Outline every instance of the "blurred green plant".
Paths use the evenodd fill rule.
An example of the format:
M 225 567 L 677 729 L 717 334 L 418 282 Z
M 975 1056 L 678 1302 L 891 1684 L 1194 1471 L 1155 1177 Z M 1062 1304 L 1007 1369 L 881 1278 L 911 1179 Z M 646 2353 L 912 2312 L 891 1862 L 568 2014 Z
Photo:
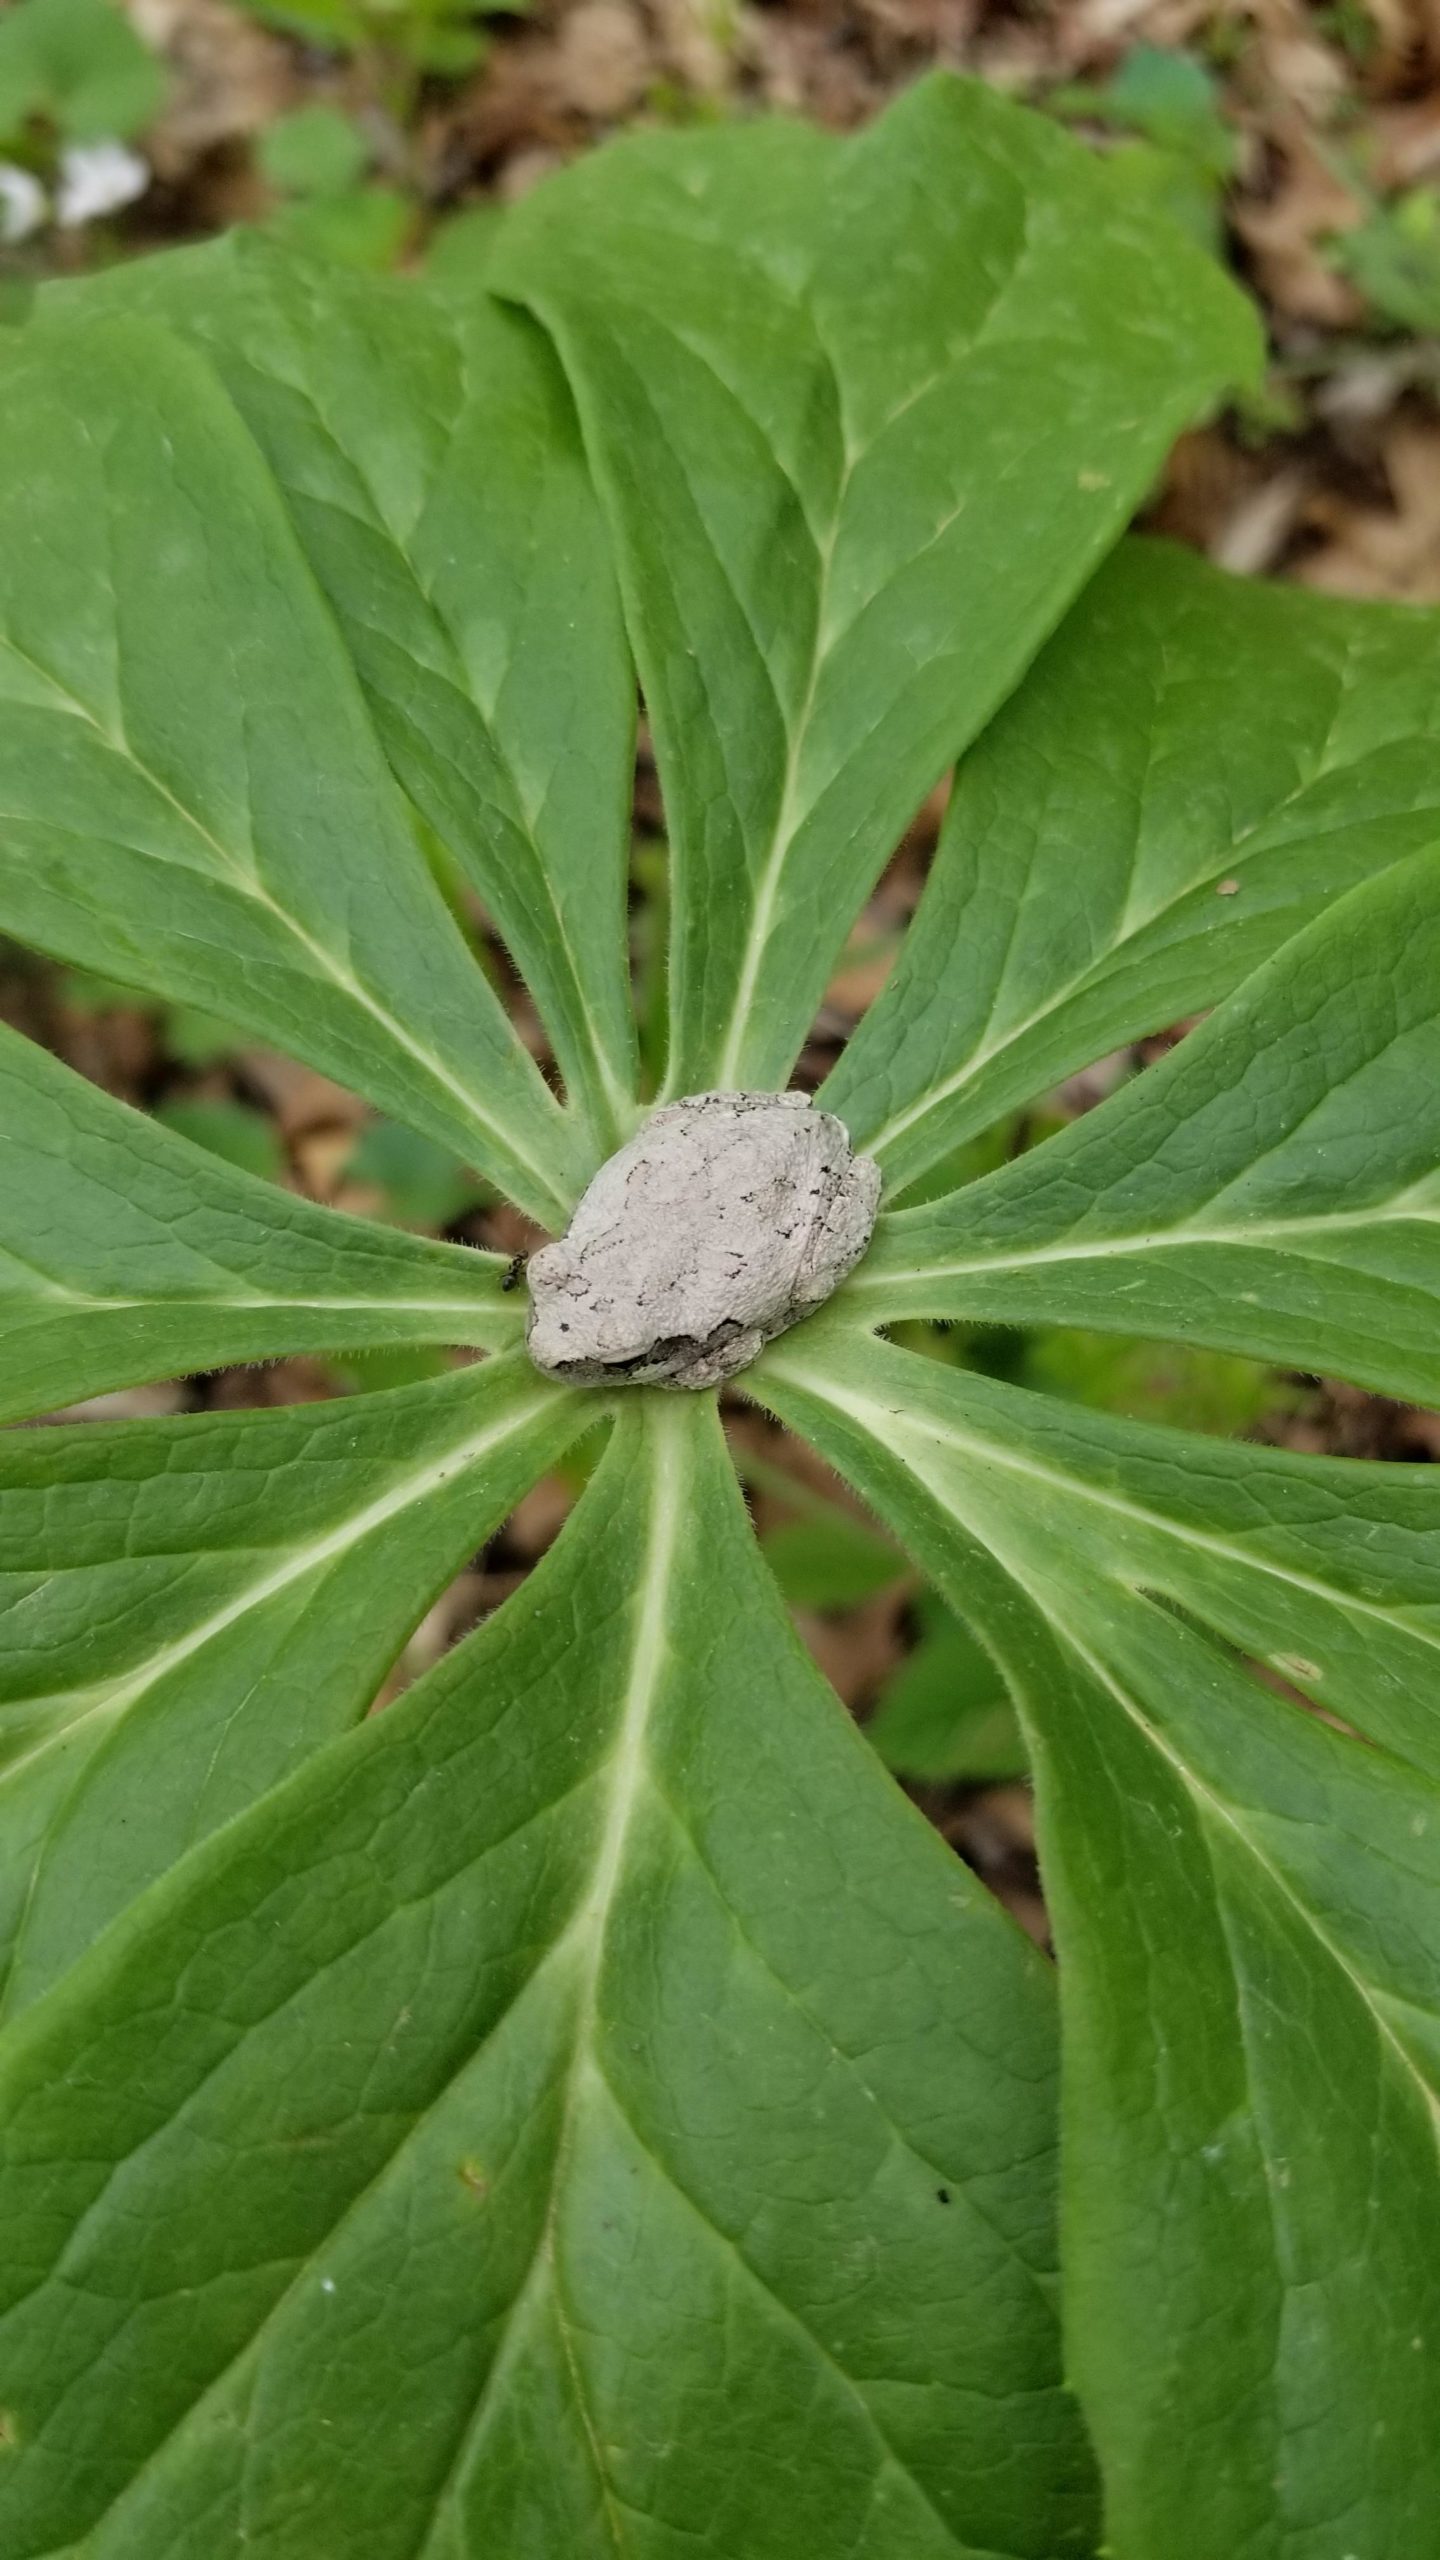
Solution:
M 215 1064 L 248 1044 L 246 1033 L 201 1009 L 187 1004 L 157 1004 L 150 995 L 97 973 L 74 966 L 60 971 L 56 987 L 64 1005 L 82 1018 L 100 1018 L 119 1009 L 142 1013 L 155 1024 L 158 1038 L 166 1054 L 184 1067 L 198 1070 Z
M 1314 13 L 1319 34 L 1342 49 L 1356 68 L 1363 70 L 1372 62 L 1379 48 L 1381 29 L 1377 13 L 1363 0 L 1331 0 L 1331 4 L 1318 7 Z
M 380 1194 L 379 1213 L 392 1223 L 424 1231 L 440 1231 L 493 1196 L 484 1184 L 435 1141 L 392 1120 L 376 1117 L 367 1124 L 345 1167 L 348 1179 L 376 1190 Z
M 1376 200 L 1351 172 L 1346 181 L 1365 192 L 1371 208 L 1358 226 L 1335 236 L 1327 246 L 1331 263 L 1360 290 L 1375 315 L 1395 329 L 1426 335 L 1440 334 L 1440 195 L 1430 186 L 1409 190 L 1385 202 Z
M 818 1497 L 808 1496 L 797 1481 L 783 1480 L 784 1497 L 805 1503 L 801 1513 L 770 1530 L 762 1542 L 768 1563 L 789 1605 L 821 1614 L 852 1609 L 890 1587 L 911 1570 L 901 1550 L 861 1520 Z
M 165 103 L 169 85 L 167 71 L 118 9 L 105 0 L 24 0 L 0 17 L 0 142 L 7 148 L 22 141 L 33 124 L 49 128 L 52 135 L 74 142 L 135 136 L 154 120 Z
M 1113 156 L 1119 179 L 1140 199 L 1166 212 L 1210 248 L 1218 247 L 1221 192 L 1236 170 L 1237 141 L 1223 111 L 1218 83 L 1209 69 L 1186 50 L 1145 43 L 1131 49 L 1104 82 L 1069 84 L 1051 93 L 1045 104 L 1060 119 L 1097 125 L 1136 139 Z
M 316 103 L 277 119 L 259 138 L 255 156 L 262 175 L 281 200 L 265 227 L 307 253 L 364 270 L 384 270 L 396 264 L 416 220 L 414 202 L 402 189 L 371 179 L 372 144 L 356 119 L 335 107 Z
M 1218 84 L 1206 66 L 1185 50 L 1143 43 L 1129 51 L 1104 83 L 1071 84 L 1051 95 L 1047 102 L 1052 112 L 1134 134 L 1202 171 L 1218 186 L 1234 172 L 1236 139 L 1223 113 Z
M 407 114 L 423 79 L 457 79 L 474 69 L 483 58 L 487 38 L 474 21 L 493 14 L 523 14 L 525 0 L 239 0 L 249 13 L 273 26 L 335 52 L 364 59 L 376 78 L 377 92 L 396 113 Z
M 188 1098 L 161 1105 L 154 1115 L 159 1122 L 242 1172 L 277 1181 L 286 1169 L 286 1150 L 273 1121 L 261 1110 L 235 1100 Z
M 1016 1714 L 1002 1675 L 986 1651 L 955 1616 L 928 1591 L 913 1604 L 919 1640 L 881 1692 L 864 1729 L 882 1759 L 897 1775 L 928 1785 L 994 1781 L 1022 1775 L 1029 1765 Z

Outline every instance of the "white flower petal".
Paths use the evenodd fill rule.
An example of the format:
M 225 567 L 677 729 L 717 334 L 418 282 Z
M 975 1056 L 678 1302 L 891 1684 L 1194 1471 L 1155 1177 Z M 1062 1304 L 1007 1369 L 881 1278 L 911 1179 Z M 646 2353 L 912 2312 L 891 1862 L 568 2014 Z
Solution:
M 45 221 L 47 210 L 45 191 L 38 179 L 29 171 L 9 163 L 0 163 L 0 243 L 15 244 L 31 236 Z
M 140 197 L 148 188 L 151 177 L 149 163 L 118 141 L 105 140 L 68 146 L 61 154 L 56 206 L 57 219 L 63 227 L 77 227 L 112 212 Z

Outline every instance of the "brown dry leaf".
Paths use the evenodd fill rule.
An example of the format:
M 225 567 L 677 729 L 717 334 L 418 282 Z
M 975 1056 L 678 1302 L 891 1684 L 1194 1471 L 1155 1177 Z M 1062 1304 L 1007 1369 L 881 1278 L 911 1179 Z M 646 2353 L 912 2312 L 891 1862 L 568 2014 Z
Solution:
M 978 1789 L 914 1789 L 922 1810 L 1039 1945 L 1049 1945 L 1049 1928 L 1036 1867 L 1033 1801 L 1028 1788 L 1015 1782 Z
M 1274 569 L 1284 555 L 1304 513 L 1314 482 L 1314 472 L 1305 464 L 1292 463 L 1272 472 L 1241 499 L 1214 531 L 1205 547 L 1216 564 L 1237 574 L 1258 576 Z
M 531 1562 L 545 1551 L 559 1533 L 576 1501 L 575 1488 L 556 1474 L 545 1477 L 519 1500 L 509 1518 L 504 1532 L 506 1549 Z
M 463 1633 L 473 1628 L 486 1604 L 486 1579 L 478 1572 L 468 1569 L 449 1584 L 419 1623 L 390 1672 L 370 1712 L 379 1712 L 439 1661 Z
M 1357 198 L 1320 156 L 1302 119 L 1289 113 L 1270 127 L 1268 137 L 1280 157 L 1280 175 L 1267 198 L 1243 197 L 1231 209 L 1235 229 L 1251 254 L 1258 290 L 1283 319 L 1335 329 L 1357 326 L 1365 317 L 1364 299 L 1326 262 L 1322 242 L 1357 223 L 1364 210 Z
M 819 1029 L 845 1037 L 881 991 L 898 957 L 899 935 L 881 929 L 878 920 L 866 914 L 829 983 Z
M 298 1355 L 267 1363 L 259 1363 L 223 1370 L 208 1381 L 205 1402 L 214 1409 L 232 1411 L 261 1407 L 283 1407 L 333 1400 L 340 1391 L 339 1383 L 330 1368 L 319 1358 Z
M 1393 107 L 1374 110 L 1366 120 L 1367 170 L 1382 195 L 1433 180 L 1440 169 L 1440 95 L 1433 88 L 1423 96 Z
M 1318 493 L 1309 510 L 1310 523 L 1325 537 L 1319 547 L 1300 563 L 1294 573 L 1301 582 L 1330 593 L 1424 603 L 1440 602 L 1440 419 L 1407 408 L 1389 422 L 1382 436 L 1382 453 L 1393 504 L 1384 507 L 1355 503 L 1336 491 Z
M 953 65 L 964 61 L 985 13 L 980 0 L 856 0 L 857 17 L 877 39 L 882 50 L 897 46 L 922 50 L 929 60 Z
M 179 179 L 219 144 L 255 133 L 295 102 L 301 91 L 288 47 L 250 16 L 217 0 L 124 0 L 137 31 L 170 66 L 173 84 L 170 101 L 146 138 L 147 154 L 161 179 Z
M 1398 1403 L 1343 1382 L 1326 1379 L 1293 1412 L 1278 1417 L 1264 1435 L 1275 1444 L 1305 1452 L 1401 1463 L 1432 1461 L 1440 1455 L 1440 1415 Z
M 1258 0 L 1253 11 L 1254 36 L 1249 67 L 1261 90 L 1294 119 L 1323 128 L 1346 101 L 1353 82 L 1353 69 L 1339 45 L 1326 42 L 1313 23 L 1313 11 L 1294 0 Z
M 364 1203 L 357 1214 L 383 1218 L 387 1206 L 383 1190 L 362 1184 L 347 1185 L 344 1173 L 355 1145 L 354 1127 L 331 1123 L 302 1132 L 292 1143 L 291 1152 L 296 1179 L 306 1195 L 319 1202 L 355 1209 L 355 1201 L 347 1195 L 351 1192 L 364 1195 Z
M 105 1422 L 166 1418 L 184 1410 L 188 1401 L 187 1388 L 178 1381 L 143 1385 L 99 1395 L 39 1417 L 34 1424 L 27 1422 L 18 1427 L 31 1428 L 40 1424 Z
M 1214 0 L 1074 0 L 1074 5 L 1062 5 L 1053 12 L 1054 50 L 1067 76 L 1095 71 L 1138 43 L 1182 48 L 1216 22 L 1249 14 L 1233 7 L 1215 7 Z
M 426 145 L 430 157 L 474 181 L 494 176 L 521 152 L 537 149 L 557 155 L 573 150 L 584 136 L 556 104 L 552 71 L 552 44 L 531 28 L 520 36 L 496 46 L 483 71 L 427 128 Z
M 1160 493 L 1145 516 L 1145 528 L 1209 553 L 1238 513 L 1251 503 L 1273 473 L 1273 460 L 1243 450 L 1218 428 L 1203 428 L 1182 436 L 1171 454 Z
M 246 1083 L 264 1097 L 284 1137 L 292 1143 L 311 1131 L 336 1128 L 354 1132 L 368 1118 L 368 1107 L 360 1098 L 317 1071 L 269 1049 L 246 1049 L 238 1053 L 236 1064 Z
M 841 1616 L 826 1616 L 807 1610 L 792 1611 L 795 1626 L 815 1662 L 851 1712 L 865 1705 L 902 1661 L 905 1647 L 901 1631 L 903 1597 L 892 1590 L 881 1594 Z
M 1440 9 L 1433 0 L 1364 0 L 1365 13 L 1373 31 L 1373 48 L 1364 66 L 1364 86 L 1372 96 L 1386 97 L 1440 71 Z
M 96 1013 L 61 1002 L 56 1003 L 48 1033 L 48 1043 L 65 1062 L 90 1081 L 118 1098 L 136 1104 L 142 1104 L 160 1052 L 154 1016 L 134 1006 L 113 1006 Z
M 715 5 L 715 0 L 649 0 L 648 16 L 655 33 L 657 51 L 667 73 L 682 89 L 700 98 L 722 99 L 734 89 L 736 71 L 732 20 L 724 5 Z
M 656 78 L 656 63 L 647 29 L 638 11 L 625 0 L 581 0 L 562 14 L 550 53 L 549 76 L 555 107 L 601 125 L 619 121 L 641 103 Z
M 893 84 L 877 74 L 843 9 L 834 20 L 796 8 L 744 9 L 737 23 L 736 59 L 756 102 L 783 113 L 805 115 L 833 130 L 851 130 L 879 111 Z

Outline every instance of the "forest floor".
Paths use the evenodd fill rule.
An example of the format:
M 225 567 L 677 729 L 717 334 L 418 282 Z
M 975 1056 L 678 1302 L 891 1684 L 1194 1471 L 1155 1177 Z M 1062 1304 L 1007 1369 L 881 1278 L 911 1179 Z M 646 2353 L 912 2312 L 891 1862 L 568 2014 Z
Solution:
M 1265 392 L 1182 441 L 1144 519 L 1228 567 L 1354 596 L 1440 603 L 1440 0 L 1231 0 L 610 0 L 542 0 L 525 14 L 473 15 L 468 0 L 310 0 L 239 8 L 220 0 L 129 0 L 127 15 L 159 63 L 164 102 L 128 134 L 130 202 L 86 221 L 44 221 L 0 249 L 0 321 L 35 280 L 252 222 L 286 223 L 336 255 L 401 268 L 450 253 L 478 213 L 513 200 L 561 162 L 635 123 L 697 123 L 775 108 L 850 130 L 931 65 L 964 69 L 1065 119 L 1103 149 L 1144 146 L 1167 154 L 1174 205 L 1225 257 L 1262 307 L 1271 353 Z M 531 1240 L 467 1173 L 310 1070 L 206 1021 L 0 946 L 0 1012 L 95 1080 L 252 1169 L 321 1201 L 512 1252 Z M 925 1762 L 948 1661 L 931 1604 L 824 1472 L 755 1417 L 736 1412 L 736 1444 L 757 1516 L 807 1639 L 850 1707 L 909 1737 L 891 1750 L 929 1814 L 1038 1935 L 1043 1929 L 1023 1768 L 1004 1714 L 971 1713 L 967 1740 Z M 1053 1335 L 1030 1343 L 1020 1374 L 1059 1392 L 1136 1415 L 1347 1454 L 1425 1462 L 1440 1457 L 1440 1421 L 1332 1382 L 1259 1371 L 1242 1362 Z M 859 926 L 802 1069 L 815 1080 L 881 981 L 918 892 L 939 814 L 932 806 L 910 834 Z M 539 1488 L 418 1629 L 398 1677 L 411 1677 L 512 1588 L 558 1529 L 575 1487 L 557 1479 Z M 390 1382 L 396 1363 L 295 1361 L 107 1398 L 81 1412 L 138 1413 L 302 1400 Z M 663 851 L 653 775 L 637 778 L 637 930 Z M 1187 1025 L 1049 1096 L 1050 1119 L 1073 1117 Z M 64 133 L 41 124 L 0 150 L 53 190 Z

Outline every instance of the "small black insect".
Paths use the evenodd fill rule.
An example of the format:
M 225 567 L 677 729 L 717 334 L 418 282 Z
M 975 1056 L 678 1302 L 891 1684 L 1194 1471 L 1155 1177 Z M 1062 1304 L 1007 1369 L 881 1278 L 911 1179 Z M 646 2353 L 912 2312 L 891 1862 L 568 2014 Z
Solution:
M 522 1252 L 515 1255 L 510 1262 L 500 1283 L 501 1291 L 507 1293 L 513 1291 L 519 1283 L 526 1267 L 527 1256 Z

